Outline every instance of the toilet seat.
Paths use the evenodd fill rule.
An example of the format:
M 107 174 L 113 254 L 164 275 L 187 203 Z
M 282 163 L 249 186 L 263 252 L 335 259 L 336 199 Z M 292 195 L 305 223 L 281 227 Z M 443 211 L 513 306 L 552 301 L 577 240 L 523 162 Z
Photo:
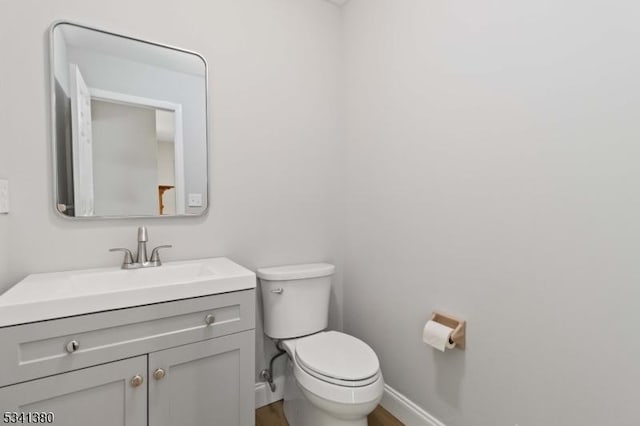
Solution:
M 340 386 L 351 387 L 359 387 L 368 385 L 375 382 L 380 377 L 380 368 L 378 359 L 374 351 L 364 342 L 352 336 L 340 332 L 331 331 L 314 334 L 301 339 L 296 343 L 295 354 L 295 360 L 301 369 L 310 375 L 320 380 Z
M 362 380 L 357 380 L 351 381 L 338 379 L 330 376 L 326 376 L 318 373 L 310 369 L 306 366 L 300 362 L 299 358 L 296 357 L 296 363 L 298 367 L 309 375 L 316 379 L 332 384 L 344 387 L 360 387 L 368 385 L 375 382 L 380 376 L 380 371 L 376 372 L 374 375 Z

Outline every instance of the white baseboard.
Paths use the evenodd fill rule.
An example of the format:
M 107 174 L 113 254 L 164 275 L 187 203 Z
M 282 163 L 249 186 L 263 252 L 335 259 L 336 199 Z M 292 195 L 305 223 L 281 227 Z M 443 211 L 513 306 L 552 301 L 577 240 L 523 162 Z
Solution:
M 399 392 L 385 384 L 384 392 L 381 404 L 384 408 L 392 414 L 399 420 L 407 426 L 445 426 L 445 425 Z
M 284 397 L 284 386 L 285 378 L 282 376 L 275 378 L 276 389 L 275 392 L 271 392 L 269 385 L 265 382 L 259 382 L 255 384 L 255 403 L 256 409 L 270 404 L 283 399 Z

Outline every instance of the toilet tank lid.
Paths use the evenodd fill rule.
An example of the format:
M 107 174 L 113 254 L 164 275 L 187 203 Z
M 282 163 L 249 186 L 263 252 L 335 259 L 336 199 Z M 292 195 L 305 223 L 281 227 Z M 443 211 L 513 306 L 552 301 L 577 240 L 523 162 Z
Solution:
M 280 266 L 257 269 L 257 276 L 262 279 L 270 281 L 277 281 L 303 279 L 315 278 L 333 275 L 335 271 L 335 266 L 327 263 L 315 263 L 311 264 L 305 264 Z

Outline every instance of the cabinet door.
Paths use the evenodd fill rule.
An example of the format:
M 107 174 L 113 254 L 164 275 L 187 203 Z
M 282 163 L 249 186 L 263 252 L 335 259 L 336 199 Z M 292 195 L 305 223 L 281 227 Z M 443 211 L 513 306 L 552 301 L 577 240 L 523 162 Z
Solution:
M 174 426 L 178 425 L 201 426 L 253 426 L 255 421 L 254 371 L 255 355 L 254 331 L 252 330 L 149 354 L 149 425 L 154 426 Z
M 139 375 L 146 381 L 147 356 L 133 358 L 14 385 L 0 388 L 0 412 L 50 412 L 54 414 L 54 423 L 66 426 L 147 426 L 147 387 L 145 382 L 135 387 L 130 383 L 134 376 Z

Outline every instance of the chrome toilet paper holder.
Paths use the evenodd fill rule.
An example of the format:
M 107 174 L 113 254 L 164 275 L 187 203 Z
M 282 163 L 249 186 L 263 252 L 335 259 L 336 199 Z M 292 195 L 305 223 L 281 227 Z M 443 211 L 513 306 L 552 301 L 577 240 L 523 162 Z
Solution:
M 449 339 L 451 343 L 455 343 L 456 347 L 464 350 L 466 345 L 466 321 L 445 313 L 438 311 L 434 311 L 432 315 L 431 320 L 453 329 Z

